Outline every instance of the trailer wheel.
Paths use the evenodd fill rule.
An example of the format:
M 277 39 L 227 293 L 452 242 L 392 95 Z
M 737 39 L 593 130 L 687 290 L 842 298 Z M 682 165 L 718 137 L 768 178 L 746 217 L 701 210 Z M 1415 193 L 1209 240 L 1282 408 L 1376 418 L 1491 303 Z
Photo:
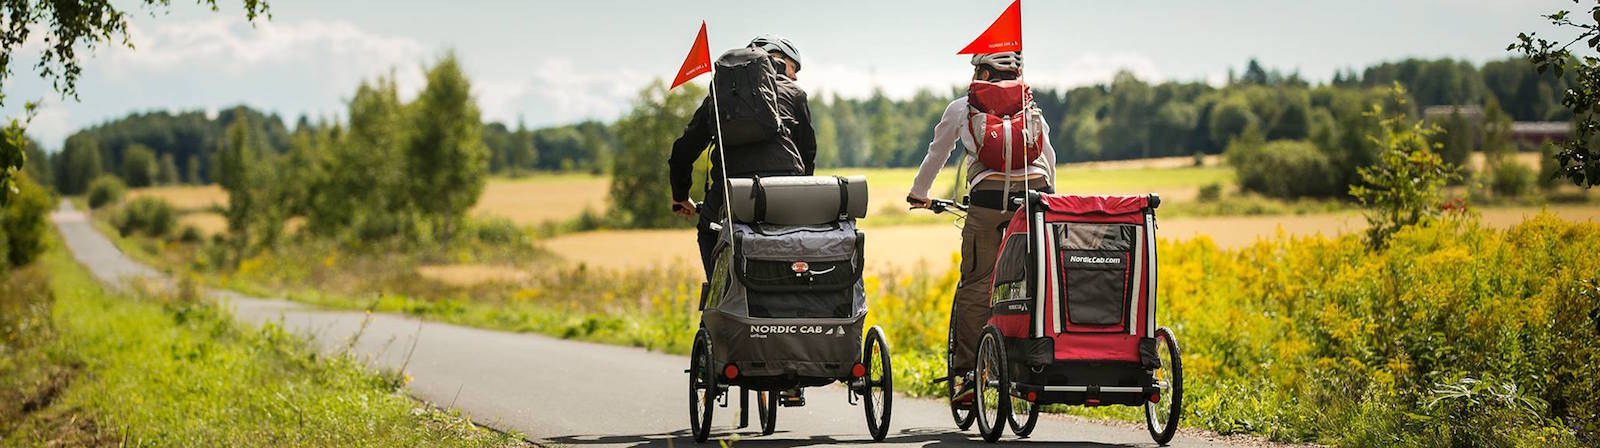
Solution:
M 893 375 L 889 348 L 881 328 L 874 326 L 868 330 L 862 357 L 866 373 L 865 377 L 861 379 L 862 383 L 861 393 L 869 432 L 875 441 L 882 441 L 888 433 L 892 407 L 893 391 Z
M 1175 435 L 1182 412 L 1183 373 L 1179 346 L 1174 335 L 1167 327 L 1157 329 L 1155 336 L 1157 343 L 1157 355 L 1160 359 L 1160 367 L 1151 371 L 1155 384 L 1162 389 L 1158 401 L 1147 401 L 1144 404 L 1148 430 L 1154 441 L 1163 446 L 1167 445 Z
M 1015 394 L 1011 395 L 1011 414 L 1008 422 L 1011 429 L 1018 437 L 1025 438 L 1029 436 L 1034 429 L 1037 423 L 1040 411 L 1038 404 L 1020 397 Z
M 715 375 L 710 364 L 710 341 L 706 330 L 702 328 L 696 334 L 691 353 L 689 370 L 689 404 L 691 431 L 696 442 L 703 442 L 708 439 L 716 400 L 718 395 Z
M 975 397 L 973 409 L 977 416 L 977 423 L 980 435 L 988 442 L 996 442 L 1003 432 L 1010 417 L 1011 406 L 1010 385 L 1006 370 L 1006 356 L 999 330 L 991 326 L 986 326 L 977 351 L 975 378 Z

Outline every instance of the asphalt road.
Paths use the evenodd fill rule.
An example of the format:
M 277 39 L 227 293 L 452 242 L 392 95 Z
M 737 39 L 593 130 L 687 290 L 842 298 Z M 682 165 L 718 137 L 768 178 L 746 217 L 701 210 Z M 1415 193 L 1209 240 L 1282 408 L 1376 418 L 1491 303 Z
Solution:
M 375 366 L 402 369 L 414 378 L 410 385 L 413 396 L 443 406 L 458 408 L 479 424 L 524 434 L 540 445 L 653 446 L 693 446 L 688 434 L 686 357 L 631 348 L 556 339 L 539 335 L 498 332 L 424 321 L 398 315 L 326 310 L 283 300 L 256 298 L 221 289 L 209 292 L 233 308 L 237 318 L 256 324 L 273 320 L 312 339 L 329 353 L 350 350 Z M 760 436 L 752 410 L 751 428 L 736 429 L 737 402 L 716 410 L 713 438 L 738 438 L 737 446 L 802 446 L 870 443 L 862 407 L 849 405 L 843 387 L 809 388 L 806 407 L 780 409 L 776 434 Z M 85 215 L 64 202 L 52 218 L 75 257 L 103 281 L 114 285 L 131 276 L 167 282 L 162 274 L 125 256 L 91 226 Z M 901 397 L 895 398 L 890 433 L 881 446 L 986 446 L 972 431 L 958 433 L 942 401 Z M 1142 424 L 1107 424 L 1060 416 L 1044 416 L 1029 440 L 1006 435 L 1006 443 L 1052 443 L 1070 446 L 1154 446 Z M 1184 431 L 1173 441 L 1173 446 L 1227 446 L 1260 442 Z

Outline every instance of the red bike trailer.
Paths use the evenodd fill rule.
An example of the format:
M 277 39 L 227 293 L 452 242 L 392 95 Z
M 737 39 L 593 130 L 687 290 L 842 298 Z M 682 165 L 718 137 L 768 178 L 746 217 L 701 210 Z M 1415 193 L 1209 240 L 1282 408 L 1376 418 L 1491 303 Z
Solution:
M 1175 433 L 1182 400 L 1181 358 L 1172 331 L 1157 327 L 1155 211 L 1160 202 L 1159 196 L 1071 196 L 1028 192 L 1025 198 L 1017 198 L 1018 211 L 1007 227 L 997 257 L 991 292 L 991 315 L 978 347 L 974 407 L 980 431 L 987 441 L 997 440 L 1006 425 L 1023 438 L 1031 432 L 1040 406 L 1049 404 L 1144 406 L 1151 438 L 1165 445 Z

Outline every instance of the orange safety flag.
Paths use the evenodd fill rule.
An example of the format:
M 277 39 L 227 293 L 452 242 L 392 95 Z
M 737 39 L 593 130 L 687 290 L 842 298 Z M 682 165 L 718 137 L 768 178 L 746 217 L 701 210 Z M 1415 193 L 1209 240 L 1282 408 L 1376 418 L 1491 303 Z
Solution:
M 669 89 L 674 88 L 712 70 L 707 37 L 706 23 L 703 21 L 695 41 Z
M 1021 0 L 1016 0 L 998 17 L 992 25 L 966 47 L 956 54 L 974 54 L 1022 51 L 1021 12 Z

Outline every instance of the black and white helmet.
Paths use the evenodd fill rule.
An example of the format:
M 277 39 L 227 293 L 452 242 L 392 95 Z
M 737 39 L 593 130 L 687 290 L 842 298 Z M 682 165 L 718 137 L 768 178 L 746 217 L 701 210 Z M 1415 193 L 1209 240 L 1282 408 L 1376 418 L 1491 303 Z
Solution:
M 775 51 L 783 54 L 794 63 L 796 73 L 800 70 L 802 64 L 800 54 L 797 49 L 789 40 L 779 36 L 773 35 L 762 35 L 752 40 L 748 46 L 751 48 L 756 48 L 771 52 Z
M 971 59 L 971 64 L 976 67 L 988 66 L 996 70 L 1001 71 L 1017 73 L 1022 69 L 1023 59 L 1020 52 L 1000 52 L 992 53 L 974 54 Z

